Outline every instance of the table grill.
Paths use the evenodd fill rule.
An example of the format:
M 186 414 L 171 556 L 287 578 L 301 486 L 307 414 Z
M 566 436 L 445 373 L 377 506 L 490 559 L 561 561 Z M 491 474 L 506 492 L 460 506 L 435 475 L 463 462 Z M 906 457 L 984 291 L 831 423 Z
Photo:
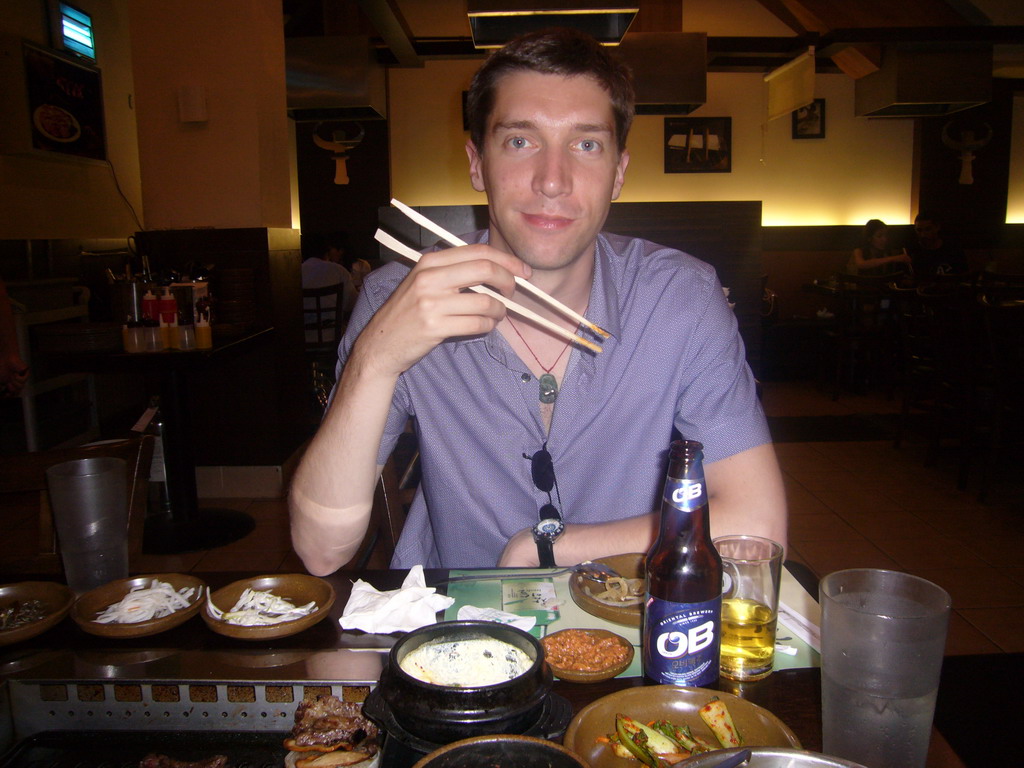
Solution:
M 196 761 L 220 754 L 228 756 L 230 768 L 283 768 L 286 751 L 282 743 L 293 725 L 296 706 L 304 699 L 329 693 L 348 701 L 364 701 L 380 674 L 380 654 L 342 650 L 311 653 L 213 653 L 168 651 L 98 653 L 93 660 L 71 652 L 43 653 L 19 662 L 27 668 L 10 672 L 0 686 L 0 745 L 3 749 L 0 768 L 138 768 L 141 758 L 155 752 L 181 761 Z M 314 657 L 345 681 L 311 679 L 307 659 Z M 380 768 L 410 767 L 419 755 L 388 755 L 387 744 Z

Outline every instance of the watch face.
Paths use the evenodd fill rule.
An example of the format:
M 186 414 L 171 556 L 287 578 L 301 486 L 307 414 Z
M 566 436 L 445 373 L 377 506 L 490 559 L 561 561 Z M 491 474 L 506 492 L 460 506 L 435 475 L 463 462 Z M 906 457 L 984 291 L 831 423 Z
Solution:
M 536 533 L 543 536 L 548 537 L 556 536 L 562 532 L 564 525 L 562 521 L 555 519 L 546 519 L 539 522 L 535 528 Z

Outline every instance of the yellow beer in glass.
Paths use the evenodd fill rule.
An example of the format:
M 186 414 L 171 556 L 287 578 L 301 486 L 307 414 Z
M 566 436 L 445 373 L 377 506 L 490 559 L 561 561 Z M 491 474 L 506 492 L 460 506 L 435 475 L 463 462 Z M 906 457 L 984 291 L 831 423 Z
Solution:
M 774 661 L 778 603 L 783 553 L 782 546 L 771 540 L 758 537 L 737 535 L 721 537 L 713 541 L 723 560 L 723 588 L 720 671 L 722 676 L 732 680 L 749 681 L 762 679 L 771 673 Z

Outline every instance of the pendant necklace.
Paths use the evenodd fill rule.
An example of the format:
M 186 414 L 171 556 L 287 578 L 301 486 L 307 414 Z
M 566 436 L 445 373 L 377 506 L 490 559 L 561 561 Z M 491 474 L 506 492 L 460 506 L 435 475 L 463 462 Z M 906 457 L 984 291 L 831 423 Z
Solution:
M 506 318 L 509 324 L 538 364 L 545 373 L 538 378 L 539 386 L 539 401 L 544 404 L 553 404 L 557 398 L 558 390 L 557 380 L 551 372 L 569 347 L 571 343 L 567 342 L 555 360 L 550 366 L 546 366 L 542 363 L 510 318 Z

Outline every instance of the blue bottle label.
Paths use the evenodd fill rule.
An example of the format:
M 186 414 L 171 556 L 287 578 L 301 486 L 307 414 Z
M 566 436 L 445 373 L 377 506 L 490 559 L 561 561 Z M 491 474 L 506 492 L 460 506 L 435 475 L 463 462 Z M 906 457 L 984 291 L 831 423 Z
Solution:
M 643 662 L 645 676 L 661 684 L 671 684 L 700 687 L 717 683 L 719 676 L 721 610 L 721 596 L 702 603 L 676 603 L 647 595 L 645 612 Z
M 674 508 L 684 512 L 694 512 L 707 502 L 704 481 L 702 475 L 695 478 L 685 478 L 681 479 L 667 478 L 664 491 L 665 501 Z

